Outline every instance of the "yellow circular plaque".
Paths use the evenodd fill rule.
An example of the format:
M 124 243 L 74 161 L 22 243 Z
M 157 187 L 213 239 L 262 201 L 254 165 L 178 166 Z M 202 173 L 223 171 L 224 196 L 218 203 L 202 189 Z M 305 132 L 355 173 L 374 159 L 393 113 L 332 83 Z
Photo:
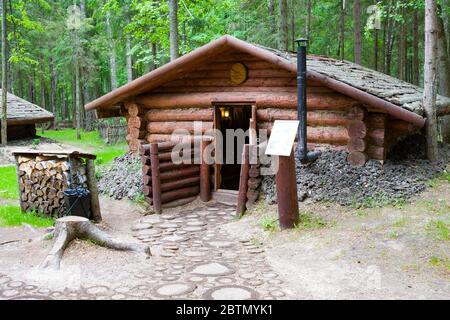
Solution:
M 232 65 L 230 73 L 231 82 L 236 85 L 244 83 L 247 80 L 248 76 L 248 70 L 246 66 L 241 63 L 237 63 Z

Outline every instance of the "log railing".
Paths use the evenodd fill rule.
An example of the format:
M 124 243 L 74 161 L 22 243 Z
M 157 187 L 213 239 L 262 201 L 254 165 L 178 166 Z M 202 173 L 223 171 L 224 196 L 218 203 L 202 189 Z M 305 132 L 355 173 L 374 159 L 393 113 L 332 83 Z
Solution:
M 175 144 L 170 142 L 153 143 L 141 146 L 141 155 L 144 187 L 143 191 L 146 201 L 153 206 L 155 212 L 160 214 L 164 208 L 168 208 L 183 205 L 192 202 L 199 194 L 202 201 L 206 202 L 210 200 L 210 171 L 209 164 L 205 163 L 203 155 L 204 151 L 211 141 L 207 139 L 201 140 L 193 140 L 178 146 L 183 152 L 179 154 L 185 160 L 189 160 L 190 163 L 177 164 L 172 161 L 172 151 Z M 185 155 L 184 152 L 189 152 L 189 155 Z

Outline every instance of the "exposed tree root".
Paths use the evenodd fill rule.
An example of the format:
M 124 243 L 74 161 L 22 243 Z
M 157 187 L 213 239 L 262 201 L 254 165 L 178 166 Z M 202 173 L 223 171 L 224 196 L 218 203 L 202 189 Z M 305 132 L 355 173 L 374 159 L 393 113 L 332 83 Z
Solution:
M 70 242 L 78 238 L 92 241 L 96 244 L 109 248 L 122 251 L 131 251 L 145 253 L 147 257 L 151 256 L 151 251 L 149 247 L 145 245 L 132 243 L 124 243 L 117 240 L 95 226 L 86 218 L 74 216 L 68 216 L 56 220 L 55 230 L 53 235 L 54 239 L 53 247 L 43 262 L 40 267 L 46 269 L 46 268 L 59 269 L 61 260 L 65 249 Z

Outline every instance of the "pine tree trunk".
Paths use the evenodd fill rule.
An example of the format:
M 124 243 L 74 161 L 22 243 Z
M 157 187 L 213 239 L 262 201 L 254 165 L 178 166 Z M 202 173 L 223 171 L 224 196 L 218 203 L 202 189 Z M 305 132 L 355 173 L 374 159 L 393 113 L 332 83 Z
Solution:
M 178 19 L 178 0 L 169 0 L 169 23 L 170 35 L 169 33 L 170 39 L 170 54 L 171 62 L 179 57 L 179 52 Z
M 0 120 L 1 131 L 0 138 L 0 142 L 3 146 L 7 144 L 7 52 L 6 48 L 7 44 L 6 27 L 6 0 L 2 0 L 2 102 Z
M 354 0 L 353 7 L 354 29 L 354 62 L 361 65 L 362 63 L 362 39 L 361 18 L 361 9 L 360 0 Z
M 413 82 L 415 85 L 419 85 L 420 72 L 419 63 L 419 40 L 420 42 L 419 35 L 419 15 L 417 10 L 415 10 L 414 13 L 413 34 L 413 69 L 414 67 L 413 76 Z
M 437 93 L 446 97 L 450 97 L 450 57 L 447 51 L 447 41 L 445 33 L 445 25 L 443 19 L 438 15 L 437 20 L 438 35 L 437 42 L 437 69 L 439 70 L 438 74 L 438 89 Z M 441 119 L 442 121 L 441 131 L 442 137 L 445 142 L 450 143 L 450 114 Z
M 405 71 L 404 73 L 405 67 L 405 62 L 406 40 L 406 27 L 404 22 L 401 22 L 400 29 L 400 33 L 398 41 L 399 42 L 398 53 L 398 78 L 401 79 L 405 79 Z M 405 20 L 405 10 L 406 9 L 402 8 L 401 13 L 402 16 Z
M 111 17 L 111 13 L 108 11 L 106 15 L 106 22 L 107 32 L 109 40 L 110 50 L 109 57 L 110 55 L 110 62 L 111 84 L 111 89 L 114 90 L 117 88 L 117 74 L 116 59 L 115 46 L 115 42 L 112 29 Z
M 437 90 L 436 85 L 437 49 L 437 38 L 438 34 L 437 25 L 437 9 L 436 0 L 425 0 L 425 54 L 424 77 L 424 92 L 423 103 L 427 120 L 426 124 L 427 146 L 427 156 L 429 160 L 434 162 L 438 160 L 437 126 L 436 109 L 436 98 Z
M 288 51 L 288 37 L 289 39 L 288 32 L 288 11 L 287 0 L 279 0 L 279 12 L 278 33 L 278 49 Z
M 271 33 L 271 34 L 275 34 L 276 30 L 275 10 L 275 5 L 274 0 L 268 0 L 268 7 L 269 25 L 270 23 L 269 29 Z
M 131 51 L 131 41 L 129 36 L 127 34 L 126 39 L 126 55 L 127 73 L 127 78 L 128 82 L 134 81 L 133 80 L 133 65 Z
M 312 42 L 311 35 L 311 30 L 312 12 L 312 0 L 305 0 L 306 2 L 306 9 L 307 11 L 305 25 L 305 34 L 306 38 L 309 40 L 309 46 L 310 46 Z
M 339 51 L 339 55 L 341 60 L 345 60 L 345 1 L 341 0 L 340 7 L 340 34 Z

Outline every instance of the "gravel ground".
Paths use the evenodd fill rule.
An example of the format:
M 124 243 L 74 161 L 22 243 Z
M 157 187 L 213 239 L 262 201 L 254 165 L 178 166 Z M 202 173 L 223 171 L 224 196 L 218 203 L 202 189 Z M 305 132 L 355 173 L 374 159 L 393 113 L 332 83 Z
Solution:
M 133 200 L 142 193 L 143 184 L 142 169 L 141 171 L 142 166 L 140 158 L 131 154 L 125 154 L 114 159 L 113 163 L 106 169 L 100 171 L 100 178 L 98 184 L 99 191 L 104 194 L 114 198 L 115 199 L 120 200 L 126 197 Z
M 441 161 L 435 165 L 425 159 L 425 150 L 423 138 L 418 137 L 412 137 L 403 142 L 393 149 L 384 165 L 376 161 L 369 161 L 364 167 L 352 167 L 346 161 L 347 153 L 340 151 L 325 151 L 315 163 L 307 165 L 302 165 L 297 160 L 297 178 L 299 201 L 309 198 L 315 201 L 329 201 L 338 203 L 342 205 L 368 205 L 381 204 L 406 199 L 424 190 L 429 180 L 441 174 L 445 170 L 450 158 L 450 149 L 448 145 L 442 145 L 440 149 Z M 263 181 L 262 190 L 266 195 L 266 201 L 272 204 L 276 202 L 276 194 L 273 176 L 266 176 Z

